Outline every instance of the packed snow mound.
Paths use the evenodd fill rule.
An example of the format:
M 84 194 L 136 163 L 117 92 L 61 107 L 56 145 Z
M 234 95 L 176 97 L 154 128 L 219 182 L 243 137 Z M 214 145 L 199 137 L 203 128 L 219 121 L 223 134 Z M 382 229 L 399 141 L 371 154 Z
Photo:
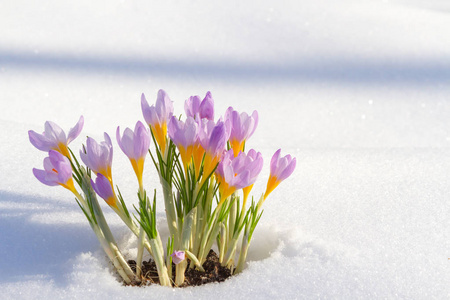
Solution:
M 2 138 L 0 183 L 0 285 L 3 299 L 146 299 L 151 298 L 228 299 L 231 294 L 239 298 L 316 299 L 382 298 L 435 299 L 448 298 L 450 179 L 450 76 L 449 3 L 438 0 L 344 1 L 334 4 L 329 1 L 261 1 L 257 6 L 237 1 L 217 4 L 201 1 L 183 4 L 170 1 L 156 4 L 139 1 L 80 1 L 70 4 L 49 0 L 34 3 L 15 1 L 3 5 L 0 17 L 0 63 L 0 134 Z M 168 92 L 179 115 L 183 112 L 183 101 L 190 96 L 212 91 L 217 117 L 230 106 L 240 111 L 258 110 L 260 122 L 247 147 L 263 152 L 265 165 L 253 190 L 255 197 L 264 191 L 271 155 L 279 148 L 297 158 L 297 167 L 292 176 L 278 187 L 264 205 L 264 214 L 254 234 L 246 270 L 223 283 L 180 289 L 152 286 L 141 288 L 123 286 L 114 273 L 77 204 L 65 189 L 45 187 L 34 178 L 31 168 L 41 168 L 45 154 L 37 152 L 29 142 L 27 133 L 30 129 L 40 132 L 46 120 L 51 120 L 68 130 L 83 114 L 85 123 L 82 135 L 70 145 L 76 153 L 87 136 L 101 140 L 104 130 L 113 136 L 117 127 L 132 127 L 138 119 L 143 121 L 139 100 L 143 92 L 151 103 L 160 87 Z M 134 174 L 126 157 L 114 151 L 113 175 L 130 207 L 136 203 Z M 135 259 L 136 241 L 115 214 L 104 204 L 105 215 L 125 256 Z M 159 187 L 159 182 L 148 161 L 145 168 L 144 182 L 148 190 Z M 158 202 L 159 229 L 165 235 L 163 204 Z

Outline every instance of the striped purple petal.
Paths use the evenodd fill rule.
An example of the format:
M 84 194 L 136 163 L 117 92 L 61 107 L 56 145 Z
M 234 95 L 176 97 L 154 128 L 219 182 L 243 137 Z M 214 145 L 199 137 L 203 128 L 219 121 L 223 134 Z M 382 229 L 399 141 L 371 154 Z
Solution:
M 28 130 L 29 138 L 29 139 L 32 145 L 39 150 L 48 152 L 50 150 L 54 147 L 56 146 L 54 141 L 48 138 L 42 134 L 39 134 L 32 130 L 30 130 L 29 132 Z
M 189 117 L 195 118 L 196 115 L 199 114 L 201 101 L 200 97 L 196 95 L 197 96 L 192 96 L 185 100 L 184 108 L 185 110 L 186 116 Z
M 270 172 L 271 176 L 276 177 L 278 181 L 282 181 L 289 177 L 293 172 L 296 166 L 296 158 L 292 158 L 291 155 L 287 155 L 283 157 L 280 157 L 281 149 L 278 149 L 273 156 L 271 160 L 270 168 Z
M 253 134 L 258 124 L 258 114 L 256 110 L 255 110 L 250 117 L 246 112 L 240 113 L 236 111 L 230 106 L 225 113 L 225 120 L 230 120 L 232 128 L 230 136 L 230 140 L 234 140 L 242 142 L 249 139 Z
M 125 154 L 131 159 L 137 160 L 146 156 L 150 143 L 150 134 L 148 130 L 142 123 L 143 122 L 138 121 L 135 126 L 134 132 L 130 128 L 126 128 L 122 136 L 120 134 L 120 127 L 117 128 L 116 134 L 116 138 L 119 146 Z
M 199 113 L 201 118 L 205 118 L 209 120 L 214 120 L 214 101 L 213 99 L 210 91 L 208 91 L 205 97 L 201 103 L 199 109 Z
M 68 144 L 72 141 L 77 137 L 78 137 L 81 132 L 82 129 L 84 124 L 84 117 L 82 116 L 80 116 L 79 120 L 73 128 L 71 128 L 68 134 L 67 140 L 67 144 Z
M 179 120 L 174 116 L 172 116 L 169 122 L 168 128 L 168 132 L 169 136 L 174 143 L 178 146 L 182 145 L 185 149 L 190 146 L 194 145 L 198 138 L 199 128 L 200 126 L 198 122 L 191 117 L 187 118 L 186 123 Z
M 52 149 L 60 149 L 60 143 L 66 146 L 77 137 L 80 133 L 83 127 L 84 121 L 83 116 L 80 116 L 80 119 L 72 129 L 70 129 L 69 134 L 67 138 L 65 132 L 56 123 L 49 121 L 45 122 L 45 129 L 43 133 L 39 134 L 32 130 L 28 131 L 29 139 L 32 145 L 38 149 L 42 151 L 48 151 Z
M 93 188 L 98 195 L 105 200 L 107 200 L 114 196 L 113 190 L 112 189 L 111 184 L 107 178 L 100 173 L 98 173 L 95 182 L 91 179 L 91 184 Z
M 54 150 L 49 150 L 49 156 L 45 158 L 43 162 L 44 170 L 33 169 L 33 173 L 38 180 L 44 184 L 51 186 L 62 184 L 66 184 L 72 177 L 72 168 L 70 162 L 67 157 L 58 152 Z
M 86 152 L 80 150 L 80 156 L 85 165 L 89 168 L 95 173 L 101 173 L 108 177 L 112 174 L 109 174 L 111 168 L 112 162 L 113 150 L 110 137 L 107 133 L 104 133 L 105 140 L 99 144 L 93 138 L 89 137 L 87 139 L 86 146 L 85 148 Z

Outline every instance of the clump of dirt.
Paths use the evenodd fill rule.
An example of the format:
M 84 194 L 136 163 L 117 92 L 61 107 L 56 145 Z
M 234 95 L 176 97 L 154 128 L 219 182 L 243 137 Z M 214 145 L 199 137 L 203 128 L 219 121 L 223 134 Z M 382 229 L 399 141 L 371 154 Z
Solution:
M 214 282 L 223 282 L 232 275 L 229 268 L 221 266 L 217 254 L 211 249 L 208 254 L 206 260 L 202 266 L 206 272 L 202 272 L 193 268 L 187 268 L 185 275 L 185 281 L 180 287 L 197 286 Z M 139 286 L 153 284 L 159 284 L 159 278 L 155 262 L 151 259 L 148 261 L 143 261 L 142 268 L 142 273 L 143 279 L 141 283 L 133 283 Z M 136 271 L 136 262 L 133 260 L 129 260 L 128 263 L 134 272 Z M 175 277 L 175 265 L 172 263 L 172 273 Z M 191 261 L 188 258 L 188 267 Z M 172 278 L 173 282 L 176 278 Z

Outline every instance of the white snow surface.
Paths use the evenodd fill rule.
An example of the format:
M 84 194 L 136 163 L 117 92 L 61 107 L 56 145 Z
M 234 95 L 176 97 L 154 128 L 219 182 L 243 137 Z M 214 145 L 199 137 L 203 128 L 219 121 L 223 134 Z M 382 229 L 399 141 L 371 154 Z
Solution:
M 449 297 L 450 275 L 450 3 L 443 0 L 424 0 L 260 1 L 256 2 L 168 1 L 16 1 L 3 2 L 0 12 L 0 135 L 3 140 L 0 150 L 0 287 L 2 299 L 267 299 L 445 299 Z M 104 130 L 114 137 L 117 126 L 130 127 L 143 118 L 140 109 L 140 96 L 143 91 L 152 103 L 159 88 L 165 89 L 173 100 L 176 114 L 182 114 L 184 101 L 188 96 L 212 92 L 218 118 L 229 105 L 240 111 L 258 111 L 261 124 L 246 146 L 263 152 L 265 166 L 253 191 L 256 197 L 265 189 L 271 155 L 281 146 L 283 155 L 290 153 L 298 159 L 295 173 L 273 192 L 264 205 L 264 214 L 255 232 L 249 254 L 249 263 L 243 273 L 222 283 L 182 289 L 153 286 L 142 288 L 123 286 L 118 280 L 71 194 L 62 188 L 44 186 L 35 179 L 31 171 L 33 167 L 41 168 L 45 153 L 38 151 L 29 143 L 27 130 L 42 131 L 45 120 L 53 120 L 68 132 L 82 114 L 86 122 L 82 134 L 70 146 L 77 152 L 87 135 L 101 140 Z M 113 175 L 131 208 L 136 202 L 136 184 L 131 166 L 114 141 Z M 136 253 L 136 240 L 105 204 L 105 213 L 124 255 L 133 260 Z M 150 162 L 147 158 L 145 181 L 147 190 L 160 187 Z M 158 203 L 159 228 L 162 235 L 167 235 L 161 196 Z

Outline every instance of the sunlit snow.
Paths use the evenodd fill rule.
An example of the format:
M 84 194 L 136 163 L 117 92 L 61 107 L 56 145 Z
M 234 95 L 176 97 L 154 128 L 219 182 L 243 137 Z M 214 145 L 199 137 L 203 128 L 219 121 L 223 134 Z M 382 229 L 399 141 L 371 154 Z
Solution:
M 0 150 L 0 286 L 2 299 L 226 299 L 396 299 L 444 299 L 449 297 L 450 231 L 450 3 L 441 0 L 337 1 L 261 1 L 253 3 L 240 1 L 215 2 L 211 1 L 81 1 L 70 3 L 62 1 L 12 1 L 2 4 L 0 14 L 0 135 L 3 140 Z M 144 92 L 151 103 L 160 88 L 165 89 L 173 101 L 176 115 L 183 114 L 184 99 L 211 91 L 215 102 L 216 116 L 222 115 L 229 106 L 248 112 L 259 110 L 260 124 L 246 146 L 263 152 L 265 165 L 253 192 L 256 197 L 265 189 L 271 155 L 279 148 L 297 158 L 297 167 L 293 175 L 279 186 L 267 200 L 249 252 L 249 263 L 243 273 L 222 283 L 182 289 L 153 286 L 144 288 L 126 287 L 120 283 L 72 195 L 63 188 L 44 186 L 35 179 L 31 171 L 33 167 L 41 168 L 45 153 L 38 151 L 29 143 L 27 130 L 43 131 L 45 120 L 52 120 L 68 131 L 83 114 L 86 123 L 82 133 L 70 146 L 76 153 L 88 135 L 101 140 L 104 130 L 113 136 L 117 127 L 133 127 L 137 120 L 143 120 L 139 96 Z M 137 183 L 128 161 L 114 140 L 113 175 L 129 205 L 136 204 Z M 104 205 L 105 214 L 124 254 L 132 260 L 136 254 L 136 240 L 108 207 Z M 148 159 L 144 182 L 147 189 L 159 188 L 158 179 Z M 158 203 L 159 229 L 167 237 L 161 196 Z

